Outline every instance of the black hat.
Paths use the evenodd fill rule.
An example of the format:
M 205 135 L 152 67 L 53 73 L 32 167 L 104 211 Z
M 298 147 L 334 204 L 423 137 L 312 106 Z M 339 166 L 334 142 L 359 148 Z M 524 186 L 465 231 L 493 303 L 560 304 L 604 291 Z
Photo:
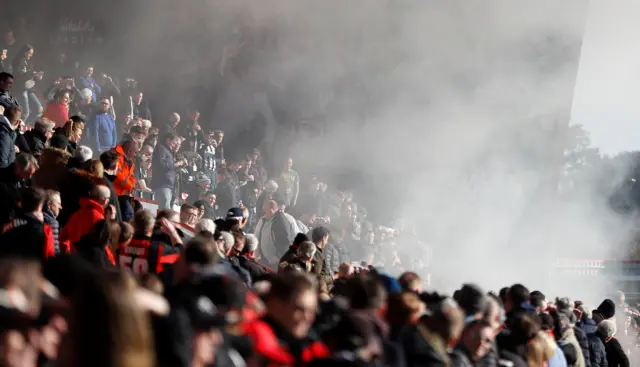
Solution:
M 487 304 L 487 298 L 484 291 L 478 286 L 474 284 L 464 284 L 460 290 L 455 293 L 453 298 L 463 310 L 466 316 L 470 316 L 485 311 Z
M 303 233 L 298 233 L 295 237 L 293 243 L 294 247 L 296 245 L 300 245 L 302 242 L 309 241 L 309 239 L 307 235 Z
M 615 316 L 615 304 L 612 300 L 608 299 L 606 299 L 598 306 L 597 310 L 605 319 L 609 319 Z

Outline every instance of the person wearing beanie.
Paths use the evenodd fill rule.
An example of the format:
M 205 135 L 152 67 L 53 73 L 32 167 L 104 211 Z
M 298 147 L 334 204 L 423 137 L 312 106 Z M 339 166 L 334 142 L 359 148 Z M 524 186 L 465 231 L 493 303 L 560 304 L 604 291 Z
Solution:
M 297 258 L 297 251 L 300 244 L 304 242 L 309 241 L 309 239 L 307 235 L 303 233 L 298 233 L 295 237 L 293 243 L 282 257 L 280 258 L 279 265 L 283 263 L 290 263 Z
M 478 286 L 474 284 L 464 284 L 461 289 L 455 292 L 453 297 L 465 314 L 465 323 L 469 323 L 473 321 L 482 319 L 487 307 L 487 300 L 486 293 Z
M 593 318 L 597 325 L 602 321 L 610 319 L 615 316 L 615 309 L 616 307 L 614 302 L 610 299 L 605 299 L 598 307 L 593 313 Z

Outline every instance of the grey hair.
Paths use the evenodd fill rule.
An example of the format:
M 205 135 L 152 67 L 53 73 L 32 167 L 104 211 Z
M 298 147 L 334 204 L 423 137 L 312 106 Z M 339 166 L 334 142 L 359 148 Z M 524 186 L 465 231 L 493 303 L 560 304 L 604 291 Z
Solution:
M 315 255 L 316 251 L 316 247 L 314 243 L 310 241 L 305 241 L 300 244 L 300 245 L 296 253 L 298 257 L 302 257 L 311 258 Z
M 277 191 L 279 187 L 277 183 L 273 180 L 269 180 L 265 183 L 264 188 L 267 192 L 273 192 Z
M 84 145 L 79 145 L 75 150 L 72 156 L 81 162 L 84 163 L 92 159 L 93 155 L 93 153 L 92 149 Z
M 583 304 L 581 304 L 581 305 L 577 307 L 582 313 L 582 314 L 588 318 L 592 318 L 592 309 L 590 306 Z
M 560 310 L 573 310 L 573 306 L 574 304 L 572 300 L 568 297 L 562 297 L 560 298 L 556 298 L 556 307 Z
M 32 155 L 27 153 L 17 153 L 15 161 L 16 165 L 26 170 L 32 167 L 39 168 L 37 159 Z
M 245 246 L 243 250 L 243 252 L 247 253 L 251 253 L 257 250 L 259 243 L 258 239 L 257 238 L 254 234 L 247 234 L 245 237 Z
M 229 251 L 233 246 L 234 246 L 235 242 L 233 235 L 231 233 L 224 231 L 222 231 L 221 233 L 220 231 L 221 239 L 223 242 L 223 247 L 225 252 Z
M 202 232 L 206 232 L 212 234 L 214 234 L 216 229 L 216 225 L 215 224 L 211 219 L 204 218 L 199 220 L 196 224 L 194 230 L 198 233 Z
M 597 327 L 597 331 L 605 338 L 609 338 L 614 336 L 617 331 L 616 323 L 610 320 L 604 320 L 599 323 Z
M 40 118 L 42 119 L 37 120 L 34 125 L 34 130 L 36 130 L 44 134 L 54 129 L 55 127 L 55 123 L 50 120 L 45 118 Z

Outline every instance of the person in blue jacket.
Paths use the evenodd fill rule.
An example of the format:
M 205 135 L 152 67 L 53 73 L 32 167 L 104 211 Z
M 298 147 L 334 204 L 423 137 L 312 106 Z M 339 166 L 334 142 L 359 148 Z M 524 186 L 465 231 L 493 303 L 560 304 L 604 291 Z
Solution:
M 94 70 L 93 66 L 88 66 L 85 71 L 85 75 L 78 78 L 80 83 L 78 83 L 81 90 L 86 88 L 92 91 L 93 95 L 94 101 L 100 96 L 102 92 L 102 88 L 96 81 L 93 76 Z
M 88 137 L 97 151 L 101 153 L 109 150 L 115 148 L 117 141 L 117 132 L 115 120 L 109 111 L 110 107 L 110 100 L 107 98 L 100 98 L 99 110 L 93 118 L 88 123 L 86 130 L 88 134 Z

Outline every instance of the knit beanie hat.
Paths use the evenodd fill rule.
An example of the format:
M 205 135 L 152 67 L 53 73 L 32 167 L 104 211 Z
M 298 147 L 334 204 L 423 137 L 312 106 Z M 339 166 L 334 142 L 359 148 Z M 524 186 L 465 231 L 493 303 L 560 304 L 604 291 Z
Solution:
M 614 317 L 615 315 L 615 304 L 612 300 L 608 299 L 606 299 L 598 306 L 597 310 L 605 319 L 609 319 Z

